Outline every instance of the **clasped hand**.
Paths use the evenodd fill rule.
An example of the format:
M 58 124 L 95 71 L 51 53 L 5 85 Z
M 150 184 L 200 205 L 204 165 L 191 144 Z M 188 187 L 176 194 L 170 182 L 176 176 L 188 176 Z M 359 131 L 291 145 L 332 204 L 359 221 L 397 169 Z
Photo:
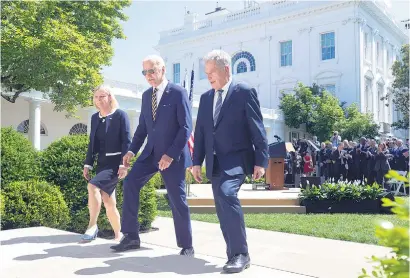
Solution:
M 160 171 L 164 171 L 165 169 L 169 168 L 169 167 L 171 164 L 173 160 L 172 158 L 165 154 L 160 158 L 162 159 L 158 162 L 158 166 Z

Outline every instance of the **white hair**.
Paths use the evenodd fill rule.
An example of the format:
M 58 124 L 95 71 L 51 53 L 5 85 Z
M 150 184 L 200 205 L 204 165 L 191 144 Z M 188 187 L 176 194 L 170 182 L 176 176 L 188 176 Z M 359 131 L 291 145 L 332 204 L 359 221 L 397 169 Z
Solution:
M 228 66 L 230 69 L 231 67 L 231 56 L 226 52 L 222 50 L 214 50 L 210 52 L 203 58 L 204 62 L 205 63 L 209 61 L 215 61 L 216 65 L 221 68 Z
M 158 55 L 149 55 L 143 59 L 143 62 L 152 62 L 154 65 L 155 66 L 159 68 L 165 67 L 165 63 L 163 59 L 163 58 Z

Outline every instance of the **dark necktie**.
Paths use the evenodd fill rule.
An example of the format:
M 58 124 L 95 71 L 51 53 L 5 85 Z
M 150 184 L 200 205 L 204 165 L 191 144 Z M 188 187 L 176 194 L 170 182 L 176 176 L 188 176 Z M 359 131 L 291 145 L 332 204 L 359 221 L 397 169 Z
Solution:
M 218 96 L 215 108 L 214 115 L 214 124 L 215 126 L 218 119 L 221 109 L 222 105 L 222 94 L 223 90 L 222 89 L 217 91 L 218 92 Z
M 152 118 L 154 122 L 156 118 L 157 104 L 157 94 L 158 88 L 154 88 L 152 95 Z

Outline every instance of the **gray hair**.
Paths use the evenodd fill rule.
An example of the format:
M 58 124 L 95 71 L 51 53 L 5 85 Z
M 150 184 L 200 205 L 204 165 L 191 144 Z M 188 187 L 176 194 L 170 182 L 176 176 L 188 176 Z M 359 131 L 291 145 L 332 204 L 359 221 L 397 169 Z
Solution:
M 210 52 L 203 58 L 204 62 L 205 63 L 209 61 L 215 61 L 216 65 L 221 68 L 228 66 L 230 69 L 231 67 L 231 56 L 226 52 L 222 50 L 214 50 Z
M 143 62 L 152 62 L 155 66 L 160 68 L 165 67 L 165 63 L 163 59 L 163 58 L 158 55 L 149 55 L 143 59 Z

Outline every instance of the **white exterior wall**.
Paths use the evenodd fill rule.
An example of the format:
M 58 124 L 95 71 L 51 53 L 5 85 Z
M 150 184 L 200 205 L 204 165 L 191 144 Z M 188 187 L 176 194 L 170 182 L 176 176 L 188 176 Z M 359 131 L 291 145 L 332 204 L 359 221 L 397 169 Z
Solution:
M 41 135 L 40 142 L 40 149 L 44 149 L 55 140 L 69 134 L 71 127 L 78 123 L 88 124 L 88 115 L 86 110 L 80 110 L 77 114 L 80 119 L 72 118 L 66 118 L 64 112 L 57 112 L 53 111 L 53 105 L 44 101 L 40 106 L 41 112 L 40 118 L 42 127 L 44 127 L 47 135 Z M 19 97 L 14 104 L 7 101 L 2 98 L 1 103 L 1 127 L 7 127 L 12 126 L 15 130 L 21 122 L 29 119 L 29 101 Z M 24 135 L 28 138 L 28 134 Z
M 194 92 L 199 95 L 210 89 L 207 79 L 199 80 L 199 59 L 213 49 L 222 49 L 233 55 L 241 51 L 248 51 L 255 57 L 256 71 L 243 73 L 234 75 L 234 78 L 245 81 L 257 89 L 262 107 L 274 109 L 274 114 L 280 115 L 277 120 L 264 120 L 272 131 L 268 141 L 273 141 L 273 135 L 276 134 L 287 140 L 290 129 L 286 128 L 278 108 L 280 101 L 281 90 L 291 90 L 299 81 L 308 86 L 314 83 L 321 85 L 334 84 L 336 88 L 335 96 L 349 104 L 357 102 L 361 110 L 365 112 L 365 76 L 372 72 L 373 78 L 372 89 L 375 93 L 371 96 L 374 118 L 377 123 L 392 123 L 394 113 L 380 102 L 377 93 L 377 84 L 382 84 L 383 92 L 386 93 L 392 81 L 391 71 L 386 67 L 386 49 L 391 49 L 390 54 L 395 59 L 406 36 L 390 22 L 377 5 L 370 1 L 358 4 L 352 1 L 334 2 L 298 2 L 286 1 L 275 6 L 271 3 L 261 4 L 258 9 L 248 9 L 248 13 L 234 13 L 229 22 L 224 22 L 226 15 L 217 13 L 213 16 L 192 24 L 187 19 L 185 26 L 162 32 L 157 48 L 166 61 L 169 80 L 173 80 L 173 63 L 180 63 L 182 85 L 186 68 L 189 77 L 193 64 L 195 72 L 195 81 Z M 364 60 L 364 32 L 377 29 L 374 45 L 378 39 L 383 43 L 380 51 L 383 56 L 383 66 L 377 69 L 374 60 L 370 64 Z M 321 33 L 335 32 L 335 59 L 321 61 Z M 292 40 L 292 66 L 280 67 L 280 41 Z M 373 46 L 373 59 L 375 59 L 375 45 Z M 300 137 L 306 134 L 299 129 Z M 191 20 L 194 15 L 187 15 Z M 383 105 L 382 111 L 377 110 Z M 237 16 L 238 20 L 231 20 Z M 204 28 L 197 29 L 199 25 Z

